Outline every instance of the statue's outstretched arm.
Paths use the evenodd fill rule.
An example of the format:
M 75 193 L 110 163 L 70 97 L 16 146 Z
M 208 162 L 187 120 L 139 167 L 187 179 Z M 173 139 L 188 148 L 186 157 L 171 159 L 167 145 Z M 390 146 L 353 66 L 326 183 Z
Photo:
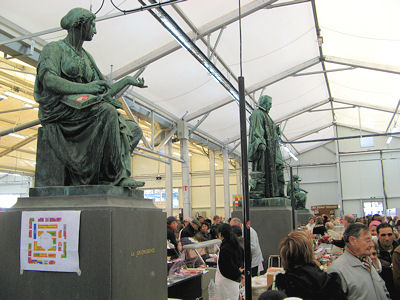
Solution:
M 110 88 L 108 83 L 104 80 L 99 80 L 88 83 L 80 83 L 72 82 L 56 75 L 50 72 L 46 72 L 44 76 L 43 83 L 46 88 L 58 94 L 66 95 L 75 94 L 87 93 L 88 94 L 101 94 L 105 92 Z
M 115 96 L 115 95 L 127 86 L 130 85 L 136 86 L 142 88 L 148 87 L 144 85 L 144 80 L 143 78 L 139 78 L 135 79 L 131 76 L 128 76 L 112 84 L 111 87 L 110 91 L 108 93 L 111 97 Z

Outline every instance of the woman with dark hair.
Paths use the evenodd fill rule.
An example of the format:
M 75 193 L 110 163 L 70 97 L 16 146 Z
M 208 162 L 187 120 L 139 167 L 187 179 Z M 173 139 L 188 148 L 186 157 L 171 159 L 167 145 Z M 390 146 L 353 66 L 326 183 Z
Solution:
M 217 272 L 216 270 L 215 281 L 218 300 L 237 300 L 239 297 L 239 286 L 242 278 L 241 269 L 244 259 L 243 250 L 238 241 L 229 224 L 221 224 L 218 228 L 218 238 L 222 240 L 218 257 Z
M 319 269 L 319 263 L 315 260 L 312 243 L 305 232 L 298 231 L 294 231 L 286 237 L 282 239 L 279 246 L 279 250 L 283 267 L 286 273 L 276 275 L 276 286 L 278 290 L 284 291 L 288 297 L 298 297 L 307 300 L 342 300 L 347 298 L 342 290 L 339 277 L 336 273 L 332 274 L 328 274 Z

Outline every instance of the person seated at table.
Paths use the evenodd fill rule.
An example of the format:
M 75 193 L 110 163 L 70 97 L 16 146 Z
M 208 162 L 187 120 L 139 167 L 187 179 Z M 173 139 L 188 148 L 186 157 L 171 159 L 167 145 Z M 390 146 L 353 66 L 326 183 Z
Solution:
M 282 239 L 279 245 L 279 250 L 283 266 L 285 273 L 277 274 L 275 281 L 277 289 L 284 292 L 289 297 L 298 297 L 307 300 L 318 300 L 322 299 L 327 300 L 339 300 L 346 299 L 341 286 L 338 274 L 328 274 L 319 268 L 319 262 L 314 258 L 313 246 L 311 241 L 305 232 L 295 231 Z
M 311 232 L 312 232 L 315 225 L 314 220 L 314 218 L 312 217 L 310 217 L 306 226 L 306 229 L 310 231 Z
M 318 234 L 322 236 L 326 233 L 326 229 L 324 225 L 323 219 L 321 217 L 317 217 L 316 219 L 315 226 L 313 229 L 313 234 Z
M 327 222 L 325 225 L 325 227 L 327 231 L 327 235 L 328 235 L 330 239 L 334 239 L 336 240 L 340 239 L 340 234 L 334 230 L 334 226 L 332 222 Z M 343 249 L 334 245 L 332 247 L 332 252 L 335 253 L 343 253 Z
M 200 230 L 200 232 L 203 236 L 204 240 L 212 240 L 211 235 L 209 231 L 209 224 L 207 222 L 203 222 L 201 225 Z

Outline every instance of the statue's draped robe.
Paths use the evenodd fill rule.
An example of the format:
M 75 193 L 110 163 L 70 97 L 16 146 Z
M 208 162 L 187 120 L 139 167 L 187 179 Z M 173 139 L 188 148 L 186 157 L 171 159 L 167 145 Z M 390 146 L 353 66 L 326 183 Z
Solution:
M 261 109 L 254 110 L 250 118 L 250 132 L 249 136 L 248 159 L 252 164 L 252 171 L 264 172 L 265 182 L 265 198 L 267 198 L 279 196 L 279 190 L 276 159 L 276 152 L 279 147 L 279 140 L 277 139 L 276 126 L 266 111 Z M 262 151 L 259 145 L 264 145 L 266 150 Z
M 75 109 L 59 101 L 66 95 L 60 95 L 48 89 L 43 82 L 45 73 L 49 72 L 72 82 L 85 83 L 104 79 L 91 56 L 82 48 L 82 56 L 75 52 L 73 48 L 63 40 L 52 42 L 44 47 L 40 56 L 37 68 L 37 75 L 34 92 L 35 99 L 39 104 L 39 118 L 43 127 L 43 139 L 47 141 L 59 160 L 65 165 L 65 185 L 109 184 L 116 185 L 124 179 L 130 177 L 130 155 L 142 136 L 142 132 L 139 126 L 133 121 L 125 119 L 111 103 L 113 99 L 109 96 L 101 95 L 97 96 L 106 99 L 84 109 Z

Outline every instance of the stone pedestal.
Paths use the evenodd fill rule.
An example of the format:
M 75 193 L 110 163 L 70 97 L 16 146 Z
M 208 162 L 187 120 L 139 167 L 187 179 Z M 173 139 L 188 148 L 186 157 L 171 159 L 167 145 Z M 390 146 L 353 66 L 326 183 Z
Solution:
M 143 199 L 143 191 L 106 186 L 86 186 L 81 187 L 59 187 L 31 189 L 29 198 L 20 198 L 13 209 L 0 214 L 0 299 L 6 299 L 118 299 L 167 299 L 166 268 L 166 249 L 165 244 L 166 236 L 165 223 L 166 215 L 159 209 L 154 207 L 152 200 Z M 19 256 L 20 248 L 21 212 L 32 210 L 81 210 L 79 244 L 80 276 L 76 273 L 25 271 L 21 275 Z
M 251 227 L 256 230 L 264 260 L 267 262 L 269 255 L 278 255 L 278 245 L 282 238 L 292 231 L 292 215 L 290 206 L 260 207 L 253 207 L 249 207 Z M 241 208 L 236 208 L 232 213 L 232 217 L 239 217 L 243 222 L 243 214 Z

